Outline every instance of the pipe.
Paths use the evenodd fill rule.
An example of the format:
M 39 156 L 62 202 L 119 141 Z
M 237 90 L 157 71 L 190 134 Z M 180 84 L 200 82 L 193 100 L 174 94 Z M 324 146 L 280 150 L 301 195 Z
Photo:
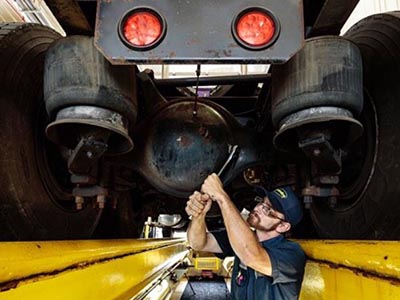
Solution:
M 263 83 L 269 81 L 271 78 L 271 74 L 259 74 L 255 75 L 246 75 L 226 76 L 204 77 L 199 78 L 199 86 L 214 85 L 225 85 L 239 83 L 252 83 L 250 82 L 259 83 Z M 158 86 L 177 86 L 181 87 L 186 86 L 195 86 L 197 81 L 197 76 L 192 78 L 184 78 L 162 79 L 158 79 L 154 80 L 157 87 Z

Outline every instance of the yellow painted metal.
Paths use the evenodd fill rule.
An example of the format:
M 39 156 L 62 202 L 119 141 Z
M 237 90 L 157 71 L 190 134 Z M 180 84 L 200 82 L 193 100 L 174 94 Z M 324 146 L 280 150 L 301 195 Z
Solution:
M 339 267 L 334 269 L 331 265 L 310 261 L 306 264 L 306 272 L 301 291 L 300 300 L 338 300 L 351 299 L 374 300 L 389 300 L 400 299 L 400 287 L 399 282 L 392 282 L 389 280 L 383 280 L 380 278 L 364 276 L 361 272 L 354 272 L 353 270 Z
M 140 292 L 146 286 L 163 274 L 163 272 L 187 256 L 188 250 L 183 240 L 121 240 L 116 241 L 83 241 L 61 242 L 19 243 L 0 243 L 2 254 L 0 264 L 2 270 L 7 269 L 14 277 L 25 278 L 14 282 L 17 286 L 0 292 L 0 299 L 97 299 L 129 299 Z M 17 251 L 19 246 L 25 246 L 18 251 L 20 262 L 18 267 L 18 253 L 8 252 L 12 258 L 7 264 L 6 248 L 4 244 L 11 246 L 12 250 Z M 36 252 L 28 257 L 24 257 L 30 250 Z M 46 254 L 50 255 L 49 260 L 46 264 Z M 35 271 L 34 265 L 39 268 Z
M 217 271 L 220 269 L 221 261 L 219 258 L 212 256 L 214 257 L 198 257 L 194 258 L 194 265 L 195 269 L 200 270 L 204 270 Z
M 157 248 L 185 241 L 182 239 L 175 240 L 167 239 L 139 239 L 137 240 L 121 240 L 59 241 L 29 242 L 4 242 L 0 243 L 0 283 L 12 280 L 23 278 L 37 274 L 51 272 L 55 270 L 61 270 L 76 265 L 89 263 L 101 260 Z
M 400 242 L 378 241 L 298 241 L 306 253 L 309 259 L 306 266 L 306 271 L 300 297 L 301 300 L 341 300 L 345 299 L 382 300 L 387 300 L 400 299 Z
M 336 264 L 353 268 L 361 269 L 367 271 L 379 274 L 380 276 L 400 278 L 400 242 L 396 241 L 344 241 L 326 240 L 322 241 L 314 240 L 309 240 L 307 241 L 299 241 L 301 245 L 308 257 L 316 260 L 327 261 Z
M 124 240 L 80 241 L 0 243 L 0 286 L 3 290 L 0 294 L 0 299 L 125 299 L 132 299 L 159 278 L 166 274 L 167 270 L 186 257 L 188 251 L 184 240 L 156 239 Z M 400 299 L 400 243 L 379 241 L 327 241 L 303 240 L 299 242 L 309 258 L 306 267 L 306 272 L 300 297 L 301 300 L 329 300 L 358 299 L 369 300 L 376 299 L 387 300 Z

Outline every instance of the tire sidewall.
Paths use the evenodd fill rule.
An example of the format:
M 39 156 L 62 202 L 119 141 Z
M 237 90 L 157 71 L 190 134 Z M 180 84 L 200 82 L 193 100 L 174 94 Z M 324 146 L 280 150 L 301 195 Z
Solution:
M 16 239 L 20 240 L 45 239 L 89 238 L 98 222 L 100 211 L 89 208 L 79 212 L 65 209 L 58 205 L 54 196 L 42 177 L 38 164 L 38 157 L 46 154 L 37 152 L 45 151 L 44 145 L 39 144 L 38 134 L 45 134 L 38 127 L 39 122 L 40 110 L 44 109 L 43 100 L 43 69 L 45 52 L 51 42 L 61 37 L 51 29 L 38 25 L 24 24 L 17 27 L 1 40 L 3 47 L 1 52 L 0 77 L 3 79 L 1 85 L 3 91 L 0 98 L 0 115 L 1 125 L 0 135 L 3 145 L 0 151 L 0 185 L 2 189 L 1 202 L 1 223 L 5 225 L 0 231 L 1 239 Z
M 380 239 L 398 239 L 400 235 L 400 228 L 398 224 L 400 185 L 398 154 L 400 153 L 400 134 L 399 125 L 400 106 L 397 102 L 400 97 L 400 87 L 397 81 L 400 68 L 399 46 L 379 34 L 368 37 L 370 27 L 377 28 L 383 28 L 389 24 L 396 24 L 390 29 L 383 29 L 392 34 L 392 38 L 400 35 L 400 18 L 389 15 L 381 15 L 367 18 L 354 26 L 345 36 L 354 41 L 359 47 L 363 56 L 364 82 L 366 93 L 365 101 L 372 101 L 371 105 L 376 115 L 376 120 L 371 120 L 372 114 L 361 116 L 371 118 L 367 121 L 375 126 L 366 127 L 367 130 L 376 130 L 376 133 L 370 132 L 365 132 L 376 139 L 369 144 L 375 144 L 375 149 L 366 178 L 364 191 L 345 209 L 330 209 L 326 203 L 317 203 L 312 206 L 311 215 L 317 230 L 321 237 L 330 238 L 339 238 L 352 239 L 357 238 Z M 380 39 L 382 43 L 375 43 Z

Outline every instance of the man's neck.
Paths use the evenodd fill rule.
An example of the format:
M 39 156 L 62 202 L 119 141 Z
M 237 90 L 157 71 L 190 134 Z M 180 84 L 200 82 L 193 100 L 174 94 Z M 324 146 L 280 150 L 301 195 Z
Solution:
M 258 239 L 260 242 L 274 238 L 280 235 L 280 233 L 275 230 L 270 230 L 268 231 L 256 229 L 256 235 Z

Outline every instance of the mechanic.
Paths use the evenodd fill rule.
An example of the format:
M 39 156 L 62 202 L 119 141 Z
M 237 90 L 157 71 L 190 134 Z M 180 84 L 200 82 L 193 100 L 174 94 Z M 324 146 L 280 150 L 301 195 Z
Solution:
M 298 299 L 303 278 L 306 259 L 304 252 L 298 244 L 287 240 L 284 236 L 292 227 L 299 223 L 303 216 L 300 202 L 289 186 L 269 192 L 260 186 L 255 190 L 262 198 L 249 215 L 246 222 L 224 189 L 221 180 L 215 173 L 207 177 L 201 188 L 201 193 L 196 191 L 190 196 L 185 210 L 192 219 L 187 232 L 189 244 L 194 250 L 201 251 L 214 252 L 218 257 L 235 256 L 234 265 L 232 273 L 231 294 L 233 300 L 285 300 Z M 226 230 L 208 232 L 205 221 L 205 217 L 211 206 L 212 201 L 216 201 L 220 207 Z

